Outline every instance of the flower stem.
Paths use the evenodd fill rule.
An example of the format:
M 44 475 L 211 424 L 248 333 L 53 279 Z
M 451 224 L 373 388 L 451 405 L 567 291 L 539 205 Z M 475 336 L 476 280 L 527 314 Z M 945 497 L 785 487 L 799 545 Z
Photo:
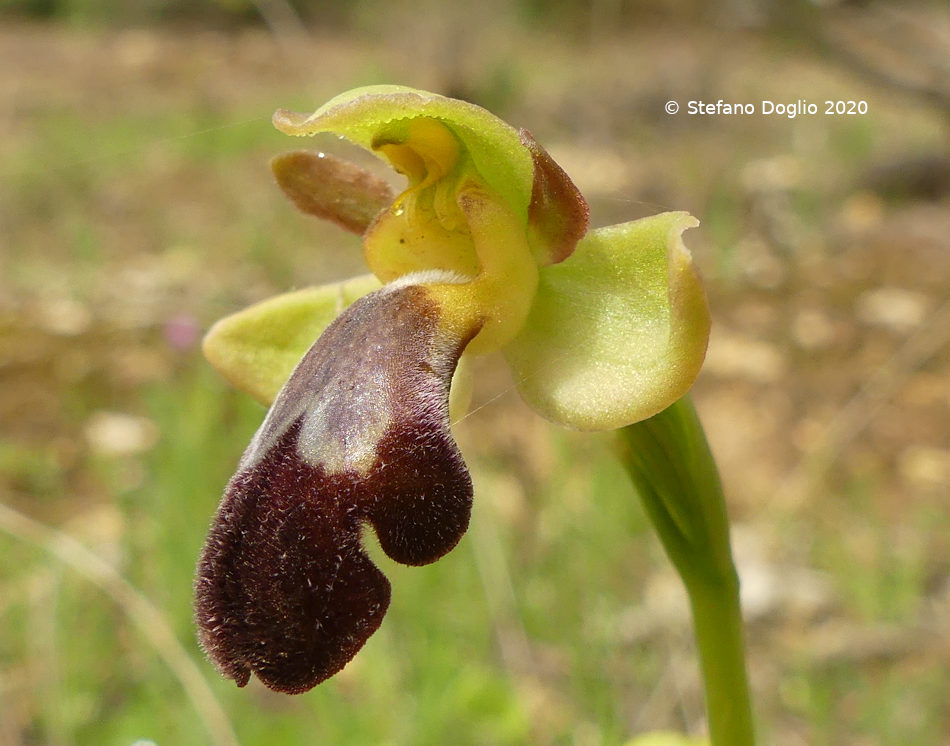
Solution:
M 753 746 L 755 741 L 748 680 L 746 671 L 738 578 L 732 557 L 725 501 L 720 479 L 700 422 L 690 399 L 686 396 L 653 417 L 620 430 L 620 456 L 669 557 L 682 578 L 690 600 L 706 697 L 711 746 Z
M 711 741 L 713 745 L 745 746 L 755 744 L 749 690 L 744 653 L 743 628 L 736 582 L 731 584 L 705 584 L 687 585 L 693 616 L 696 638 L 704 684 Z

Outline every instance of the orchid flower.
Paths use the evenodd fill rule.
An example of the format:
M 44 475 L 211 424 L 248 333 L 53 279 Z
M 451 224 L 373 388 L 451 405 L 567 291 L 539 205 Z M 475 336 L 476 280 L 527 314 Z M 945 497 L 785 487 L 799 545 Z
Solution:
M 461 360 L 501 350 L 521 395 L 539 414 L 563 426 L 584 430 L 611 430 L 651 417 L 678 400 L 690 388 L 703 362 L 710 323 L 705 294 L 680 235 L 698 221 L 677 211 L 588 231 L 588 206 L 568 176 L 526 130 L 517 130 L 473 104 L 403 87 L 375 86 L 343 93 L 309 115 L 278 110 L 275 127 L 291 136 L 334 132 L 386 159 L 409 183 L 397 197 L 386 182 L 361 168 L 321 153 L 296 150 L 271 163 L 279 185 L 298 207 L 360 235 L 370 275 L 277 296 L 216 323 L 204 341 L 205 355 L 231 382 L 271 406 L 225 491 L 199 562 L 196 584 L 196 615 L 201 645 L 221 672 L 244 687 L 253 672 L 268 688 L 290 693 L 304 692 L 342 669 L 380 625 L 390 599 L 390 584 L 364 551 L 360 537 L 364 524 L 373 527 L 384 552 L 397 562 L 421 566 L 451 551 L 467 529 L 473 493 L 472 481 L 450 431 L 450 407 L 454 417 L 466 407 Z

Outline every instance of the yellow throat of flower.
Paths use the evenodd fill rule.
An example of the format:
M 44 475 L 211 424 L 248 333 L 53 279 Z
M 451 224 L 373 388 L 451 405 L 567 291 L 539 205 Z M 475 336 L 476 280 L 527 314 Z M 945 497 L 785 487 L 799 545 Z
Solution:
M 469 346 L 468 352 L 478 354 L 499 349 L 519 331 L 530 308 L 537 285 L 537 265 L 528 246 L 525 224 L 483 180 L 460 142 L 450 129 L 437 119 L 427 117 L 395 122 L 372 143 L 409 182 L 407 189 L 395 199 L 391 207 L 380 214 L 364 235 L 364 252 L 369 268 L 385 283 L 409 275 L 434 270 L 453 273 L 458 282 L 432 284 L 430 294 L 441 307 L 445 325 L 467 327 L 477 318 L 483 322 L 482 330 Z

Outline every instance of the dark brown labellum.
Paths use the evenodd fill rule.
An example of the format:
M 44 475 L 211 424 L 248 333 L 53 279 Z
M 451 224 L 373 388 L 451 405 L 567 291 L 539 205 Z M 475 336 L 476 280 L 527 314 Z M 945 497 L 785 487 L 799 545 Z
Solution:
M 439 327 L 439 308 L 422 286 L 396 282 L 354 303 L 326 331 L 303 358 L 273 404 L 226 490 L 199 561 L 196 583 L 196 619 L 203 648 L 222 673 L 244 687 L 253 672 L 271 689 L 289 693 L 304 692 L 340 670 L 378 627 L 389 603 L 390 584 L 365 554 L 360 542 L 361 524 L 372 524 L 386 554 L 405 565 L 433 562 L 454 547 L 468 527 L 473 486 L 448 426 L 448 387 L 460 353 L 479 328 L 473 327 L 463 338 L 454 338 Z

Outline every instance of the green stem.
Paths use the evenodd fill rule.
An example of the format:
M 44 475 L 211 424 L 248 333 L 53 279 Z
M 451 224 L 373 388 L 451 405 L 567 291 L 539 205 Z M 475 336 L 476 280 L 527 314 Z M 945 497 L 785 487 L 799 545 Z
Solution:
M 745 664 L 743 629 L 739 603 L 738 581 L 732 584 L 697 584 L 687 585 L 690 600 L 705 691 L 711 743 L 715 746 L 750 746 L 755 743 L 748 682 Z
M 738 577 L 732 557 L 725 500 L 716 466 L 697 415 L 687 396 L 653 417 L 620 430 L 620 454 L 668 556 L 680 574 L 689 595 L 706 697 L 710 735 L 712 746 L 755 746 L 749 685 L 746 671 Z

